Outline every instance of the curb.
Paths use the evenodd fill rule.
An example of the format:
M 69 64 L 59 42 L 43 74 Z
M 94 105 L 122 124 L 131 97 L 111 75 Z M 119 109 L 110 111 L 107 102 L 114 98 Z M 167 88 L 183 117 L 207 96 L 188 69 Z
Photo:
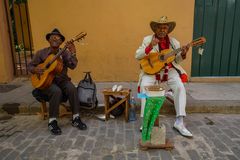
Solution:
M 236 104 L 232 105 L 230 104 L 227 106 L 224 104 L 220 106 L 221 105 L 216 105 L 209 103 L 206 104 L 202 102 L 200 106 L 200 104 L 195 104 L 187 105 L 186 110 L 187 113 L 213 113 L 232 114 L 240 114 L 240 105 Z M 40 113 L 40 103 L 35 103 L 31 105 L 30 105 L 23 103 L 18 105 L 17 108 L 9 107 L 1 108 L 0 113 L 4 113 L 4 112 L 11 115 L 17 114 L 28 115 L 36 115 L 39 111 Z M 164 104 L 160 111 L 160 114 L 175 114 L 175 110 L 174 105 L 168 102 L 168 101 L 164 103 Z M 105 107 L 101 106 L 97 108 L 98 113 L 99 111 L 104 112 L 104 108 Z M 136 112 L 136 113 L 140 113 L 140 106 L 138 106 Z M 90 110 L 91 112 L 97 109 L 92 109 L 94 110 Z

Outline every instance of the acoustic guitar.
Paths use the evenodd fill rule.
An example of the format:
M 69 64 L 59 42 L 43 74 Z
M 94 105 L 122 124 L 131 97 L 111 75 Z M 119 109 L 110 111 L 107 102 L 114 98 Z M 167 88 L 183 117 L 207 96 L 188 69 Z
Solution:
M 32 74 L 31 77 L 31 81 L 34 88 L 42 89 L 47 88 L 51 85 L 54 78 L 56 74 L 61 73 L 61 72 L 63 68 L 63 63 L 61 58 L 60 57 L 61 54 L 67 49 L 67 45 L 65 45 L 63 49 L 59 50 L 57 54 L 50 54 L 43 63 L 40 64 L 36 67 L 39 67 L 44 70 L 43 74 L 39 75 L 40 74 Z M 84 38 L 87 34 L 88 33 L 82 32 L 81 32 L 69 41 L 71 43 L 78 41 Z
M 148 74 L 154 74 L 159 72 L 165 65 L 166 64 L 168 64 L 174 61 L 177 53 L 181 52 L 183 48 L 182 47 L 174 50 L 171 49 L 167 49 L 163 50 L 159 53 L 160 52 L 156 52 L 148 53 L 150 54 L 144 57 L 144 58 L 140 60 L 140 65 L 143 71 Z M 196 39 L 186 45 L 189 47 L 194 46 L 198 46 L 204 44 L 206 41 L 207 40 L 203 37 L 199 37 L 201 38 Z

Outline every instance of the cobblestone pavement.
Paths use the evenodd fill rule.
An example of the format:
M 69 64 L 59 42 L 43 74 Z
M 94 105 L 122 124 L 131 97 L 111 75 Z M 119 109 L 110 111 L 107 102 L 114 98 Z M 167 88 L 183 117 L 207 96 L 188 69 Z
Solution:
M 171 139 L 174 143 L 175 148 L 171 151 L 161 150 L 153 149 L 155 150 L 141 151 L 138 147 L 138 142 L 140 137 L 139 126 L 139 121 L 127 123 L 121 118 L 104 122 L 98 120 L 91 117 L 83 117 L 82 120 L 88 124 L 88 130 L 84 131 L 77 130 L 70 125 L 70 118 L 60 118 L 59 124 L 63 132 L 61 136 L 54 136 L 50 134 L 47 128 L 47 121 L 40 120 L 38 116 L 34 115 L 28 116 L 17 115 L 8 120 L 0 121 L 0 159 L 8 160 L 19 159 L 32 159 L 36 160 L 45 159 L 54 159 L 85 160 L 89 159 L 94 160 L 102 159 L 105 160 L 132 160 L 136 159 L 147 160 L 187 160 L 191 159 L 196 160 L 200 159 L 205 160 L 235 160 L 240 159 L 240 118 L 239 114 L 190 114 L 185 120 L 187 126 L 194 134 L 194 139 L 188 139 L 181 136 L 172 128 L 174 117 L 173 115 L 165 115 L 160 117 L 160 121 L 166 125 L 167 129 L 167 137 Z

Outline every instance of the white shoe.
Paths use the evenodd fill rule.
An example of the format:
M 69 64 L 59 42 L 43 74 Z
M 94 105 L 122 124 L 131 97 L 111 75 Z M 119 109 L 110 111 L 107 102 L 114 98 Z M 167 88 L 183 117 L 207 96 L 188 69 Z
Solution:
M 118 92 L 122 90 L 123 88 L 122 84 L 121 86 L 120 84 L 117 88 L 117 90 Z
M 118 86 L 117 85 L 113 85 L 112 90 L 114 92 L 117 90 Z
M 186 129 L 186 127 L 182 124 L 178 124 L 174 123 L 174 127 L 181 135 L 186 137 L 191 138 L 193 137 L 192 133 Z
M 100 120 L 105 121 L 106 117 L 105 118 L 105 114 L 99 114 L 95 115 L 96 118 Z M 110 114 L 110 118 L 115 119 L 115 116 L 114 116 Z

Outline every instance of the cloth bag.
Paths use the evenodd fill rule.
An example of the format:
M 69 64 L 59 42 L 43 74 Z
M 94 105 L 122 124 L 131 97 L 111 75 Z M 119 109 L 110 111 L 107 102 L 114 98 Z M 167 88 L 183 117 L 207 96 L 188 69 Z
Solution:
M 78 97 L 81 108 L 90 109 L 96 108 L 98 104 L 97 96 L 97 92 L 96 85 L 93 81 L 91 77 L 90 72 L 84 72 L 86 73 L 84 79 L 79 82 L 77 89 L 78 93 Z

